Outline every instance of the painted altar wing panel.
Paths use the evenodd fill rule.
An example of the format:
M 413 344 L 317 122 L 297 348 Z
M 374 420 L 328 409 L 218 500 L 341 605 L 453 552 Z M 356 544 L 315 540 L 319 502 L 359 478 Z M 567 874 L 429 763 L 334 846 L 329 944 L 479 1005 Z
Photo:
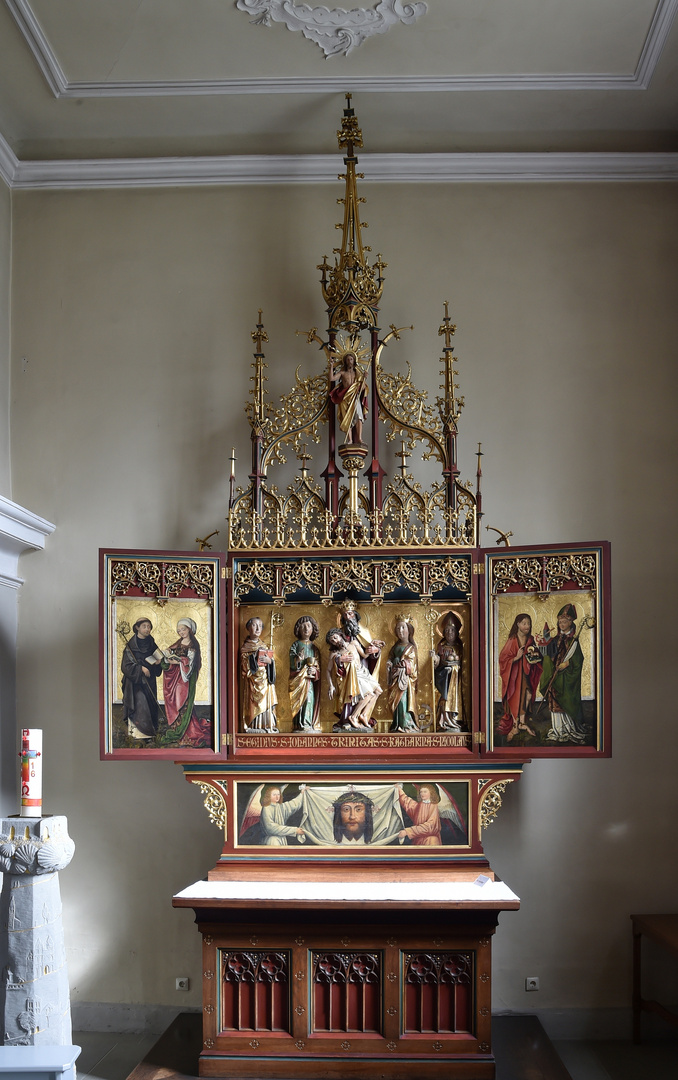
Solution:
M 100 706 L 102 759 L 181 758 L 187 760 L 212 759 L 219 753 L 224 681 L 223 614 L 225 610 L 225 555 L 175 551 L 135 551 L 118 549 L 100 552 Z
M 611 752 L 610 639 L 610 544 L 601 542 L 507 548 L 482 552 L 484 571 L 481 575 L 480 649 L 484 662 L 479 683 L 485 738 L 483 754 L 514 758 L 609 756 Z

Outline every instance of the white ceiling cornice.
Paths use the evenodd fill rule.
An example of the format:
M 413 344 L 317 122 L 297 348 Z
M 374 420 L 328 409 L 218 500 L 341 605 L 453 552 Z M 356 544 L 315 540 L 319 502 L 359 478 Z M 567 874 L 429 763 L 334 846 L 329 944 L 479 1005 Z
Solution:
M 14 182 L 19 162 L 11 148 L 0 132 L 0 176 L 8 187 L 12 187 Z
M 23 552 L 44 549 L 46 539 L 55 529 L 55 525 L 29 511 L 25 508 L 0 495 L 0 585 L 15 589 L 19 588 L 23 583 L 23 579 L 18 576 L 18 559 Z
M 9 186 L 18 189 L 76 189 L 251 184 L 312 183 L 336 182 L 342 160 L 336 155 L 275 156 L 261 155 L 220 157 L 50 161 L 18 161 L 0 135 L 0 170 Z M 363 154 L 359 160 L 366 182 L 456 183 L 597 182 L 641 182 L 678 181 L 678 153 L 435 153 L 431 154 Z M 8 162 L 3 169 L 3 153 Z
M 256 77 L 235 79 L 120 82 L 69 82 L 27 0 L 5 0 L 55 97 L 59 98 L 222 95 L 245 94 L 364 93 L 479 91 L 572 91 L 643 90 L 648 88 L 678 9 L 678 0 L 659 0 L 634 73 L 544 74 L 417 76 Z

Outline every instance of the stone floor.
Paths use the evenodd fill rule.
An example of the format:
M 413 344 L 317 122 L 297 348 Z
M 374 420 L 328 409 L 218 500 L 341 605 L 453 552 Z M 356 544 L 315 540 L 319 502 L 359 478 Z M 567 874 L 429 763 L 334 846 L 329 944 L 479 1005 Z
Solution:
M 624 1041 L 559 1041 L 552 1045 L 534 1017 L 500 1017 L 495 1018 L 493 1024 L 494 1049 L 497 1060 L 497 1080 L 634 1080 L 678 1080 L 678 1039 L 668 1039 L 643 1043 L 640 1047 Z M 85 1032 L 74 1032 L 73 1041 L 83 1049 L 77 1064 L 79 1080 L 152 1080 L 156 1076 L 170 1079 L 174 1069 L 175 1078 L 195 1076 L 198 1070 L 191 1064 L 197 1052 L 197 1043 L 189 1045 L 185 1037 L 180 1048 L 173 1050 L 164 1035 L 165 1044 L 155 1036 Z

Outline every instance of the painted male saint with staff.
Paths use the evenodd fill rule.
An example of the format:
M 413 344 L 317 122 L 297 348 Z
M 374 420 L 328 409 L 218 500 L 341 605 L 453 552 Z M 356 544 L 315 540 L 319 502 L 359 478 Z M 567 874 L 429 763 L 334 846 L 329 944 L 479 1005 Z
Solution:
M 586 735 L 581 726 L 583 719 L 581 695 L 581 678 L 584 658 L 579 638 L 582 629 L 595 626 L 595 620 L 589 616 L 584 617 L 578 631 L 576 627 L 577 612 L 574 604 L 568 603 L 558 611 L 557 621 L 558 629 L 554 637 L 547 626 L 543 635 L 536 638 L 536 644 L 543 656 L 543 669 L 538 689 L 551 713 L 551 727 L 546 736 L 550 742 L 583 744 L 586 740 Z

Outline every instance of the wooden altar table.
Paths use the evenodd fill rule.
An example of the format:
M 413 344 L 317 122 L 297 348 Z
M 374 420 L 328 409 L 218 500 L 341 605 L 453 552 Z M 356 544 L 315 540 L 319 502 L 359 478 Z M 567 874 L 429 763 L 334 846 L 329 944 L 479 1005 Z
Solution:
M 518 909 L 520 899 L 491 873 L 453 872 L 420 880 L 397 881 L 399 874 L 363 880 L 357 872 L 352 881 L 218 880 L 197 882 L 173 897 L 173 906 L 193 908 L 203 940 L 203 1048 L 200 1057 L 200 1076 L 281 1079 L 312 1078 L 367 1080 L 377 1075 L 390 1080 L 451 1077 L 457 1080 L 494 1080 L 495 1063 L 491 1048 L 491 942 L 501 911 Z

